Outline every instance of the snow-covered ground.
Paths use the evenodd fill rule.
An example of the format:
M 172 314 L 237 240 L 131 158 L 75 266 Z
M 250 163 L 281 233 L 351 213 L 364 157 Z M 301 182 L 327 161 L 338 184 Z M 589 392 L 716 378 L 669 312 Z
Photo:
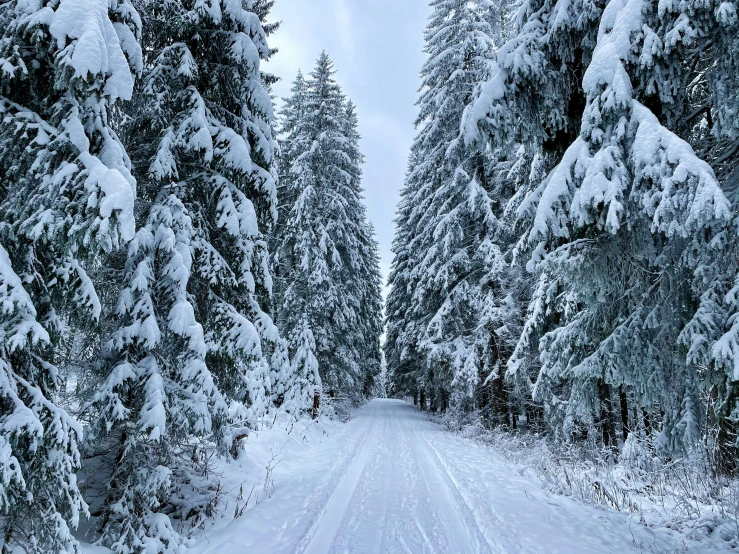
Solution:
M 649 529 L 626 514 L 602 510 L 545 492 L 533 477 L 521 475 L 515 466 L 500 462 L 485 446 L 446 431 L 406 402 L 377 399 L 358 411 L 348 424 L 315 423 L 280 434 L 271 429 L 253 437 L 244 457 L 227 467 L 223 482 L 226 492 L 239 488 L 238 481 L 246 479 L 244 498 L 254 484 L 260 501 L 251 503 L 240 517 L 234 518 L 234 497 L 220 521 L 193 535 L 187 554 L 300 553 L 539 553 L 598 554 L 634 552 L 717 552 L 719 544 L 693 543 L 674 531 Z M 266 461 L 273 459 L 273 470 L 265 493 Z

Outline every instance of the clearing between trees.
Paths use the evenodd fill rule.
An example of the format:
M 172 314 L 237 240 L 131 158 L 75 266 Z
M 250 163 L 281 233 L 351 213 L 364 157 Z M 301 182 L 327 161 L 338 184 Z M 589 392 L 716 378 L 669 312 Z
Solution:
M 375 399 L 359 410 L 351 421 L 332 434 L 321 422 L 296 435 L 310 438 L 310 445 L 267 431 L 248 452 L 280 450 L 272 475 L 274 488 L 269 498 L 265 498 L 239 518 L 227 517 L 193 538 L 189 551 L 193 554 L 239 554 L 245 552 L 296 553 L 498 553 L 502 554 L 539 553 L 621 554 L 627 552 L 716 552 L 726 547 L 711 541 L 693 542 L 675 531 L 649 528 L 630 515 L 586 506 L 569 498 L 551 495 L 542 489 L 540 482 L 515 464 L 508 464 L 494 451 L 474 441 L 446 431 L 410 404 L 403 401 Z M 243 479 L 244 474 L 264 475 L 264 468 L 254 463 L 254 457 L 243 456 L 229 470 L 228 478 Z

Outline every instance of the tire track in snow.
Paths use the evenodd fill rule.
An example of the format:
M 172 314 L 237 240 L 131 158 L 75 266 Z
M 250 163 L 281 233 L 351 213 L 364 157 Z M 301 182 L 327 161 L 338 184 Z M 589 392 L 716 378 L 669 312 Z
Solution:
M 425 446 L 423 449 L 431 462 L 435 467 L 445 486 L 464 514 L 464 520 L 473 522 L 475 529 L 484 542 L 490 552 L 498 552 L 502 554 L 519 554 L 527 551 L 515 538 L 516 534 L 511 531 L 510 525 L 500 519 L 494 509 L 490 507 L 495 514 L 496 520 L 495 536 L 491 534 L 491 529 L 481 523 L 475 515 L 475 511 L 468 497 L 454 478 L 443 458 L 423 433 L 418 433 Z
M 398 435 L 390 432 L 392 418 L 387 417 L 383 412 L 380 412 L 376 442 L 365 466 L 346 513 L 332 544 L 331 551 L 336 553 L 359 552 L 363 554 L 387 554 L 387 549 L 382 547 L 386 531 L 392 523 L 388 518 L 388 506 L 391 498 L 395 500 L 395 493 L 398 489 L 394 477 L 397 473 L 395 466 L 390 438 Z M 397 502 L 392 501 L 392 505 L 396 506 Z
M 356 456 L 340 479 L 336 488 L 329 498 L 318 518 L 306 534 L 302 543 L 309 537 L 307 546 L 302 549 L 303 554 L 324 554 L 329 551 L 344 518 L 367 461 L 377 434 L 375 427 L 377 419 L 375 413 L 376 407 L 372 414 L 368 416 L 372 422 L 371 429 L 358 451 Z
M 388 475 L 383 475 L 381 502 L 381 516 L 380 520 L 381 524 L 378 535 L 374 545 L 373 552 L 380 554 L 382 553 L 382 544 L 385 537 L 385 532 L 388 526 L 388 506 L 389 498 L 392 494 L 391 487 L 391 481 Z M 390 423 L 389 419 L 385 417 L 380 447 L 377 450 L 377 463 L 380 464 L 385 461 L 388 453 L 387 440 L 390 435 L 389 431 Z M 383 470 L 387 471 L 387 465 Z
M 432 477 L 439 500 L 440 514 L 445 521 L 445 527 L 450 544 L 454 546 L 458 552 L 474 554 L 492 554 L 493 550 L 482 533 L 472 511 L 450 478 L 448 474 L 439 464 L 437 459 L 424 435 L 423 431 L 416 425 L 412 432 L 416 437 L 416 450 L 423 459 L 424 473 Z M 501 550 L 500 554 L 508 554 L 509 551 Z
M 322 515 L 326 504 L 341 481 L 348 468 L 358 456 L 362 446 L 376 425 L 376 418 L 362 416 L 356 418 L 349 423 L 344 433 L 337 435 L 334 440 L 343 439 L 351 445 L 343 451 L 347 454 L 334 456 L 333 463 L 329 466 L 326 477 L 320 481 L 318 485 L 312 493 L 304 498 L 303 505 L 305 516 L 300 518 L 302 522 L 290 527 L 302 528 L 303 532 L 291 548 L 290 552 L 300 552 L 309 538 L 312 531 L 316 526 Z M 278 532 L 279 542 L 285 539 L 289 541 L 290 534 L 294 531 L 285 526 Z
M 422 517 L 424 509 L 419 491 L 428 489 L 428 482 L 421 469 L 414 445 L 409 439 L 412 433 L 410 423 L 403 419 L 395 417 L 394 420 L 396 428 L 396 444 L 395 453 L 399 454 L 402 477 L 397 488 L 400 493 L 400 499 L 401 513 L 411 515 L 412 519 L 410 523 L 403 518 L 394 518 L 392 525 L 392 531 L 391 538 L 401 546 L 404 552 L 427 552 L 431 553 L 439 551 L 438 537 L 434 534 L 438 531 L 433 525 L 430 529 L 431 537 L 424 528 L 423 520 L 428 518 Z
M 429 441 L 424 436 L 424 441 L 428 447 L 429 451 L 436 461 L 440 469 L 446 476 L 449 482 L 454 488 L 462 499 L 476 523 L 478 528 L 483 534 L 489 544 L 495 544 L 501 552 L 513 554 L 523 554 L 531 552 L 530 547 L 524 543 L 518 533 L 508 520 L 504 519 L 498 512 L 495 505 L 478 499 L 478 507 L 470 498 L 469 492 L 455 477 L 445 456 Z M 479 520 L 479 515 L 485 512 L 490 514 L 494 518 L 494 522 L 487 521 L 487 525 Z

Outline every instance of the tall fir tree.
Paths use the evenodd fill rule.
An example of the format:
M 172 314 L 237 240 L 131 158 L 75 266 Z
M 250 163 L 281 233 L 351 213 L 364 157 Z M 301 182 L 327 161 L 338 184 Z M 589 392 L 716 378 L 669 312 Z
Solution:
M 391 277 L 391 296 L 395 296 L 394 288 L 405 298 L 403 307 L 389 313 L 389 326 L 395 327 L 394 317 L 409 318 L 414 322 L 405 327 L 416 336 L 406 336 L 420 356 L 421 364 L 416 370 L 415 386 L 428 388 L 433 404 L 443 408 L 451 401 L 456 406 L 469 405 L 477 388 L 481 358 L 476 339 L 477 314 L 484 256 L 480 252 L 481 245 L 496 223 L 488 193 L 486 158 L 483 153 L 459 141 L 459 130 L 465 109 L 473 99 L 474 87 L 483 79 L 493 56 L 495 41 L 500 31 L 501 13 L 489 2 L 439 0 L 431 3 L 433 10 L 425 35 L 428 58 L 421 72 L 423 85 L 417 122 L 419 133 L 414 143 L 410 169 L 402 196 L 409 198 L 410 213 L 399 224 L 410 229 L 402 233 L 410 259 L 404 263 L 406 275 L 400 275 L 396 268 Z M 391 298 L 387 303 L 394 305 L 397 299 Z
M 416 403 L 421 385 L 418 377 L 421 373 L 422 365 L 415 338 L 414 321 L 407 309 L 412 305 L 413 290 L 411 283 L 413 257 L 412 242 L 414 226 L 410 224 L 410 216 L 413 210 L 414 198 L 414 190 L 406 185 L 402 190 L 395 217 L 395 234 L 392 245 L 393 260 L 388 278 L 389 290 L 385 305 L 385 318 L 386 332 L 384 350 L 387 366 L 387 386 L 389 394 L 412 394 Z M 412 152 L 407 176 L 415 165 Z
M 287 225 L 297 200 L 296 194 L 297 190 L 291 183 L 290 171 L 300 153 L 298 138 L 299 126 L 305 115 L 307 96 L 307 83 L 300 69 L 291 87 L 291 95 L 283 99 L 284 104 L 278 116 L 278 143 L 279 147 L 277 161 L 279 177 L 278 212 L 278 220 L 274 230 L 270 237 L 270 248 L 273 258 L 273 266 L 275 296 L 280 299 L 284 296 L 287 283 L 280 273 L 282 266 L 279 262 L 280 249 L 282 241 L 287 231 Z
M 349 207 L 354 223 L 354 233 L 356 237 L 356 250 L 353 254 L 352 270 L 347 273 L 347 285 L 350 296 L 354 299 L 358 323 L 353 338 L 360 367 L 362 393 L 366 397 L 371 397 L 375 382 L 381 370 L 381 349 L 380 338 L 383 332 L 382 309 L 382 278 L 380 270 L 380 262 L 379 247 L 375 238 L 375 230 L 368 218 L 363 200 L 362 169 L 364 158 L 360 150 L 360 135 L 358 131 L 359 124 L 356 106 L 349 100 L 345 104 L 343 133 L 347 139 L 346 151 L 352 163 L 350 167 L 353 171 L 349 185 L 353 200 Z
M 539 166 L 525 178 L 516 178 L 507 209 L 516 225 L 528 227 L 513 252 L 539 280 L 531 296 L 516 350 L 508 362 L 508 377 L 520 383 L 535 380 L 534 396 L 546 404 L 548 423 L 565 436 L 599 432 L 602 442 L 614 445 L 631 430 L 661 427 L 654 443 L 667 451 L 692 448 L 701 425 L 700 390 L 711 390 L 724 410 L 733 394 L 720 367 L 733 371 L 733 263 L 726 249 L 732 235 L 730 206 L 718 186 L 733 195 L 731 171 L 725 164 L 734 154 L 731 145 L 734 98 L 723 93 L 733 77 L 723 69 L 735 63 L 733 3 L 661 4 L 654 2 L 613 2 L 586 2 L 565 5 L 549 2 L 524 3 L 517 12 L 510 39 L 498 49 L 488 78 L 476 88 L 476 97 L 462 120 L 464 142 L 486 148 L 497 157 L 515 144 Z M 696 156 L 690 145 L 714 167 L 715 172 Z M 643 408 L 644 417 L 636 417 L 633 408 Z
M 273 403 L 272 377 L 284 379 L 289 370 L 286 346 L 267 311 L 272 287 L 265 234 L 276 218 L 277 192 L 275 180 L 272 102 L 260 64 L 271 55 L 263 22 L 269 6 L 263 3 L 136 0 L 143 22 L 144 73 L 135 101 L 128 106 L 122 132 L 138 177 L 140 228 L 130 246 L 122 270 L 125 283 L 114 311 L 118 328 L 105 348 L 101 370 L 104 376 L 89 408 L 96 416 L 90 444 L 110 469 L 105 479 L 105 500 L 99 516 L 100 542 L 118 552 L 177 552 L 182 543 L 172 518 L 186 519 L 207 509 L 213 500 L 205 475 L 207 447 L 237 456 L 239 441 L 259 425 Z M 180 484 L 188 481 L 194 493 L 180 495 Z
M 567 150 L 558 166 L 529 198 L 537 208 L 528 241 L 537 246 L 530 266 L 540 274 L 528 330 L 539 329 L 539 357 L 543 364 L 534 393 L 546 402 L 554 426 L 568 434 L 576 424 L 600 428 L 603 442 L 615 446 L 615 387 L 641 409 L 658 405 L 663 415 L 656 445 L 667 452 L 692 449 L 699 439 L 701 427 L 699 354 L 716 335 L 714 326 L 727 318 L 726 309 L 716 310 L 716 296 L 722 288 L 727 292 L 726 275 L 711 275 L 730 235 L 730 207 L 709 165 L 696 157 L 689 145 L 661 124 L 648 105 L 654 101 L 654 84 L 640 78 L 640 69 L 649 66 L 649 73 L 663 71 L 679 83 L 681 71 L 671 65 L 671 56 L 652 50 L 655 39 L 669 45 L 671 32 L 682 26 L 680 12 L 655 10 L 648 2 L 611 2 L 603 13 L 597 43 L 582 83 L 587 97 L 580 135 Z M 660 94 L 663 118 L 674 103 L 666 102 L 670 86 Z M 527 347 L 535 341 L 525 333 L 521 345 Z
M 459 140 L 471 151 L 483 151 L 488 158 L 491 169 L 489 188 L 494 212 L 499 221 L 494 232 L 485 244 L 486 272 L 484 279 L 478 331 L 488 389 L 499 389 L 503 394 L 503 408 L 516 410 L 506 415 L 514 425 L 518 411 L 525 411 L 528 424 L 538 424 L 540 407 L 531 399 L 532 383 L 537 379 L 540 363 L 534 355 L 512 368 L 508 366 L 508 361 L 517 344 L 526 319 L 526 308 L 533 292 L 526 266 L 532 248 L 522 237 L 533 216 L 523 201 L 554 166 L 565 149 L 575 137 L 584 104 L 580 83 L 597 37 L 597 26 L 605 2 L 586 0 L 568 3 L 543 0 L 523 3 L 511 2 L 501 6 L 506 24 L 486 76 L 475 88 L 473 99 L 462 116 Z M 490 390 L 484 390 L 481 401 L 494 412 L 499 401 Z
M 397 392 L 412 392 L 420 401 L 430 391 L 432 407 L 444 409 L 471 395 L 459 384 L 483 385 L 475 401 L 493 423 L 516 424 L 516 414 L 525 410 L 529 424 L 538 422 L 542 402 L 550 428 L 569 438 L 598 433 L 601 442 L 614 446 L 639 428 L 663 451 L 691 450 L 708 418 L 718 429 L 718 443 L 729 444 L 738 393 L 731 384 L 736 365 L 736 262 L 727 249 L 733 243 L 736 178 L 731 161 L 735 155 L 736 97 L 728 93 L 734 80 L 736 11 L 733 2 L 681 3 L 580 1 L 568 4 L 546 0 L 482 7 L 491 22 L 510 21 L 493 36 L 494 50 L 483 57 L 476 75 L 470 74 L 457 130 L 442 118 L 422 129 L 414 146 L 399 209 L 388 309 L 387 352 L 391 383 Z M 465 70 L 460 70 L 436 89 L 424 83 L 420 120 L 455 105 L 446 95 Z M 454 2 L 438 2 L 427 35 L 429 50 L 455 28 Z M 453 59 L 454 48 L 441 49 L 443 61 Z M 442 74 L 430 58 L 431 77 Z M 463 185 L 478 182 L 477 195 Z M 446 148 L 434 155 L 432 147 L 444 143 Z M 451 167 L 457 182 L 443 175 Z
M 276 272 L 279 276 L 279 323 L 283 332 L 292 337 L 291 352 L 296 352 L 305 341 L 301 329 L 307 327 L 314 337 L 316 357 L 322 382 L 322 390 L 332 396 L 347 396 L 355 401 L 368 393 L 374 376 L 379 372 L 380 288 L 377 249 L 362 201 L 361 176 L 362 157 L 358 145 L 359 138 L 355 110 L 346 100 L 334 77 L 335 72 L 329 56 L 324 51 L 306 83 L 299 76 L 282 117 L 285 136 L 282 146 L 284 180 L 281 195 L 286 216 L 278 228 L 275 240 L 279 243 L 276 259 Z
M 112 105 L 120 100 L 130 100 L 134 89 L 133 72 L 141 71 L 140 18 L 127 0 L 48 0 L 33 2 L 14 0 L 0 5 L 0 177 L 0 290 L 3 298 L 0 319 L 0 442 L 3 453 L 0 469 L 0 538 L 3 553 L 20 548 L 29 553 L 78 552 L 71 530 L 88 511 L 78 488 L 75 472 L 80 466 L 81 427 L 57 405 L 62 379 L 59 372 L 60 346 L 73 338 L 74 331 L 101 317 L 101 303 L 95 283 L 102 256 L 133 239 L 135 185 L 124 150 L 110 123 Z

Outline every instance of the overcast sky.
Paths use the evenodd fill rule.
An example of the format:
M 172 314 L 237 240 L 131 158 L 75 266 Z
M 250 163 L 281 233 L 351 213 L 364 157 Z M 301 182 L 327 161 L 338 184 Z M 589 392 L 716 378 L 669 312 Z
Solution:
M 279 98 L 287 96 L 298 69 L 310 73 L 321 51 L 325 49 L 334 61 L 337 72 L 336 79 L 357 106 L 362 137 L 362 150 L 366 157 L 364 185 L 369 216 L 376 228 L 381 250 L 383 275 L 386 280 L 392 257 L 390 249 L 394 232 L 393 219 L 404 177 L 409 149 L 415 133 L 413 123 L 416 113 L 417 90 L 420 83 L 418 75 L 425 58 L 423 51 L 423 33 L 430 9 L 426 0 L 277 0 L 272 12 L 272 20 L 283 21 L 280 30 L 270 37 L 270 45 L 280 50 L 266 68 L 283 79 L 274 89 Z

